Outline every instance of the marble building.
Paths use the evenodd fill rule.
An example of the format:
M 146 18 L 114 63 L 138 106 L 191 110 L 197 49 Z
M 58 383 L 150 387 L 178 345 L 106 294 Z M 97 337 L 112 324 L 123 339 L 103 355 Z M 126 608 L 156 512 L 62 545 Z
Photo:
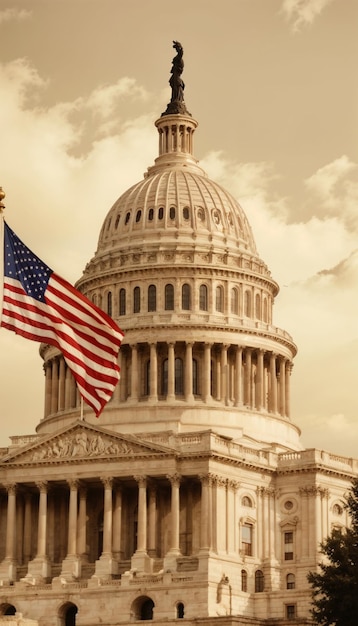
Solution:
M 118 626 L 144 620 L 172 624 L 181 619 L 189 624 L 255 626 L 310 625 L 310 591 L 306 575 L 320 560 L 319 543 L 334 528 L 349 524 L 341 500 L 358 468 L 357 461 L 317 449 L 303 449 L 299 429 L 290 416 L 290 389 L 296 346 L 290 334 L 274 325 L 273 305 L 279 289 L 264 261 L 259 256 L 248 220 L 239 203 L 221 186 L 209 179 L 194 156 L 193 138 L 198 123 L 186 109 L 181 78 L 182 47 L 177 42 L 171 75 L 172 100 L 155 124 L 159 135 L 159 154 L 141 181 L 126 191 L 114 204 L 103 221 L 96 252 L 76 286 L 115 319 L 125 333 L 119 356 L 122 377 L 112 398 L 98 420 L 88 408 L 81 419 L 79 398 L 72 375 L 57 348 L 41 345 L 45 383 L 44 414 L 34 434 L 12 437 L 10 446 L 0 452 L 0 621 L 16 615 L 43 626 Z

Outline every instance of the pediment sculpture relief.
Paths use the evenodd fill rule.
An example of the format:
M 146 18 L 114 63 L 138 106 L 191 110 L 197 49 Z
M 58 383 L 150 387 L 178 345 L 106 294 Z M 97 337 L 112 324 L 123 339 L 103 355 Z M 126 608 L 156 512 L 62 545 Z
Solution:
M 129 454 L 134 452 L 134 448 L 125 441 L 118 440 L 118 441 L 105 437 L 97 433 L 92 434 L 82 431 L 72 435 L 66 434 L 55 439 L 35 450 L 32 455 L 31 460 L 36 461 L 48 459 L 75 457 L 91 457 L 107 455 Z

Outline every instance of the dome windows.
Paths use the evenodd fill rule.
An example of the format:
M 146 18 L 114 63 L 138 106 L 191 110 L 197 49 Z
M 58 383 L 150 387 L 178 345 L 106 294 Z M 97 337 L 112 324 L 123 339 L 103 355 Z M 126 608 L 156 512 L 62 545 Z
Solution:
M 142 211 L 139 209 L 136 214 L 136 218 L 135 220 L 137 224 L 141 219 Z
M 206 285 L 202 284 L 201 286 L 200 284 L 199 297 L 199 307 L 201 311 L 207 311 L 208 309 L 208 290 Z
M 190 207 L 184 207 L 183 210 L 183 219 L 187 221 L 188 220 L 189 220 L 190 215 L 189 208 Z
M 130 219 L 130 212 L 127 212 L 126 214 L 125 221 L 125 225 L 127 225 Z
M 174 220 L 175 218 L 176 211 L 174 206 L 171 206 L 169 210 L 169 216 L 171 220 Z
M 154 217 L 154 209 L 152 208 L 150 208 L 148 212 L 148 219 L 149 221 L 153 221 Z
M 158 219 L 161 220 L 163 219 L 164 215 L 164 209 L 163 207 L 159 207 L 158 214 Z
M 186 283 L 182 285 L 182 309 L 185 310 L 190 310 L 191 306 L 191 294 L 190 285 Z
M 165 285 L 165 310 L 174 310 L 174 287 L 172 284 L 169 284 Z

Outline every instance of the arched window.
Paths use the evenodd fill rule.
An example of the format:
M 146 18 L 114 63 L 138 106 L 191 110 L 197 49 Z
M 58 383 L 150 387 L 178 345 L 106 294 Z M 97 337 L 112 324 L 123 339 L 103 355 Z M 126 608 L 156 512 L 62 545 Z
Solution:
M 127 225 L 130 219 L 130 212 L 127 212 L 125 219 L 125 225 Z
M 113 293 L 109 292 L 107 294 L 107 312 L 109 316 L 112 316 L 112 294 Z
M 183 284 L 182 287 L 182 309 L 185 310 L 190 310 L 191 306 L 191 294 L 190 285 L 188 284 Z
M 343 513 L 343 509 L 341 505 L 337 503 L 333 505 L 333 514 L 336 515 L 341 516 Z
M 150 359 L 148 359 L 145 364 L 144 375 L 144 395 L 149 397 L 150 393 Z
M 140 311 L 140 287 L 136 286 L 134 289 L 133 294 L 133 312 L 135 313 L 139 313 Z
M 69 602 L 60 607 L 58 615 L 60 622 L 61 626 L 76 626 L 76 617 L 78 610 L 77 606 Z
M 247 592 L 247 584 L 248 578 L 247 571 L 243 569 L 242 571 L 241 569 L 241 591 L 246 592 Z
M 142 211 L 139 209 L 136 214 L 136 223 L 138 223 L 140 221 L 141 217 Z
M 259 294 L 256 294 L 255 299 L 255 317 L 260 320 L 261 318 L 261 299 Z
M 239 311 L 238 302 L 238 289 L 235 287 L 231 289 L 231 313 L 237 315 Z
M 115 229 L 117 229 L 120 221 L 120 215 L 117 215 L 115 222 Z
M 148 214 L 148 220 L 151 221 L 153 220 L 154 216 L 154 209 L 152 208 L 150 208 Z
M 255 592 L 263 592 L 264 590 L 264 575 L 262 571 L 261 570 L 257 570 L 255 573 Z
M 251 315 L 251 294 L 247 289 L 244 294 L 244 314 L 246 317 L 250 317 Z
M 209 310 L 208 309 L 208 295 L 207 286 L 203 284 L 201 286 L 200 284 L 199 297 L 199 306 L 200 310 L 205 311 Z
M 264 298 L 263 301 L 263 320 L 266 324 L 268 321 L 268 305 L 267 298 Z
M 189 220 L 189 209 L 188 207 L 184 207 L 183 210 L 183 217 L 185 220 Z
M 174 287 L 172 284 L 169 284 L 165 285 L 165 310 L 174 310 Z
M 174 369 L 175 369 L 174 373 L 175 379 L 174 383 L 175 395 L 183 395 L 184 387 L 183 362 L 181 358 L 175 358 Z M 168 359 L 164 359 L 162 366 L 162 394 L 165 395 L 168 393 Z
M 286 577 L 286 588 L 289 589 L 294 589 L 295 587 L 295 575 L 291 573 L 288 573 Z
M 223 287 L 221 286 L 217 286 L 216 289 L 216 311 L 221 312 L 223 312 Z
M 154 285 L 149 285 L 148 290 L 148 312 L 156 311 L 156 286 Z
M 184 618 L 184 604 L 181 602 L 179 602 L 176 607 L 176 617 L 180 619 Z
M 164 211 L 163 207 L 160 207 L 158 211 L 158 219 L 161 220 L 162 220 L 164 215 Z
M 242 499 L 242 506 L 247 507 L 252 507 L 252 503 L 251 499 L 247 496 L 244 496 Z
M 140 620 L 151 620 L 153 619 L 153 615 L 154 603 L 151 599 L 147 598 L 149 599 L 145 600 L 141 606 L 140 613 Z
M 92 297 L 92 303 L 95 305 L 97 305 L 97 294 L 93 294 Z
M 121 316 L 126 314 L 126 290 L 123 288 L 121 288 L 119 294 L 119 315 Z
M 175 358 L 175 394 L 178 395 L 182 395 L 184 390 L 183 364 L 183 360 L 180 358 Z
M 175 218 L 175 207 L 171 206 L 169 212 L 169 216 L 171 220 L 174 220 Z

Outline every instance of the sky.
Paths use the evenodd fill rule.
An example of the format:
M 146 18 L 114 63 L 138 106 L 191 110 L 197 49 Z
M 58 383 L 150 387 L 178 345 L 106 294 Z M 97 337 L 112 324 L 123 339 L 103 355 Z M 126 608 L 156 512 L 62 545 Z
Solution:
M 0 0 L 0 184 L 5 192 L 5 219 L 18 236 L 56 272 L 74 284 L 95 252 L 100 228 L 110 207 L 127 188 L 140 180 L 159 152 L 155 122 L 170 100 L 169 76 L 173 55 L 172 40 L 180 41 L 184 49 L 185 103 L 199 125 L 194 138 L 194 153 L 211 178 L 220 183 L 239 200 L 251 224 L 260 256 L 267 264 L 281 289 L 274 306 L 274 324 L 290 333 L 298 347 L 291 382 L 291 416 L 301 429 L 303 445 L 358 459 L 358 36 L 358 0 L 181 0 L 175 3 L 161 0 Z M 38 344 L 19 337 L 5 329 L 0 329 L 0 446 L 9 446 L 11 436 L 33 434 L 43 415 L 44 377 Z

